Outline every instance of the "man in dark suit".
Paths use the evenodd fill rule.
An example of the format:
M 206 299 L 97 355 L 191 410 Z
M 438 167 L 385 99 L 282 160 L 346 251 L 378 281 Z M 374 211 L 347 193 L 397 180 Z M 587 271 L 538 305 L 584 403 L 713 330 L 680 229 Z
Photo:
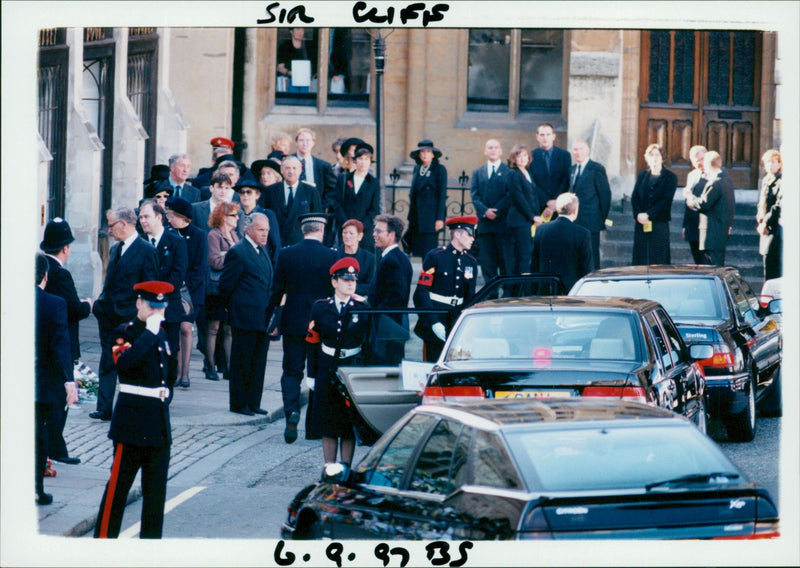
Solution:
M 158 271 L 158 262 L 155 249 L 151 244 L 140 238 L 136 230 L 137 219 L 133 210 L 125 206 L 107 211 L 108 232 L 118 242 L 111 247 L 103 290 L 93 305 L 92 310 L 98 322 L 101 347 L 101 355 L 99 373 L 99 387 L 96 411 L 89 414 L 90 418 L 106 420 L 110 421 L 116 384 L 116 373 L 112 356 L 113 331 L 119 325 L 132 319 L 136 314 L 136 303 L 137 295 L 132 287 L 137 283 L 156 279 Z
M 234 192 L 232 182 L 230 178 L 226 173 L 217 171 L 211 177 L 211 183 L 210 188 L 211 196 L 207 199 L 192 204 L 192 223 L 199 228 L 207 232 L 209 231 L 208 219 L 211 213 L 219 203 L 232 201 Z
M 44 291 L 48 278 L 47 268 L 49 264 L 43 255 L 37 253 L 36 262 L 36 339 L 35 362 L 35 416 L 36 422 L 35 485 L 38 505 L 46 505 L 52 503 L 53 499 L 52 495 L 44 492 L 43 482 L 48 452 L 48 423 L 52 418 L 54 408 L 72 404 L 79 399 L 73 378 L 73 368 L 70 350 L 67 322 L 67 305 L 64 299 Z
M 232 330 L 232 343 L 229 370 L 229 408 L 233 412 L 249 416 L 268 413 L 260 406 L 262 396 L 268 346 L 267 328 L 268 318 L 267 308 L 271 293 L 273 270 L 266 247 L 270 228 L 266 215 L 255 213 L 249 217 L 245 237 L 226 253 L 219 285 L 220 295 L 227 298 L 230 314 L 230 322 Z
M 571 158 L 569 152 L 554 145 L 556 138 L 553 126 L 547 122 L 538 126 L 536 138 L 539 145 L 532 153 L 532 160 L 529 168 L 537 193 L 538 201 L 542 210 L 536 214 L 543 212 L 546 208 L 554 212 L 556 198 L 562 193 L 569 190 Z
M 722 170 L 722 159 L 716 151 L 708 151 L 704 157 L 704 169 L 708 180 L 700 196 L 695 196 L 688 187 L 683 189 L 683 195 L 686 201 L 686 205 L 700 214 L 699 225 L 699 241 L 698 245 L 702 258 L 702 263 L 720 266 L 724 266 L 725 252 L 728 238 L 733 222 L 735 207 L 735 200 L 732 180 L 728 174 Z
M 572 146 L 572 155 L 576 162 L 570 171 L 570 192 L 575 193 L 580 201 L 580 212 L 575 222 L 590 231 L 592 240 L 593 262 L 593 267 L 600 268 L 600 232 L 606 230 L 605 222 L 607 218 L 611 201 L 611 193 L 608 179 L 605 168 L 599 163 L 589 159 L 590 150 L 585 140 L 577 139 Z
M 177 382 L 178 356 L 180 348 L 180 324 L 184 315 L 180 289 L 184 285 L 188 268 L 188 252 L 185 240 L 174 230 L 166 230 L 164 224 L 166 212 L 159 204 L 152 200 L 144 200 L 139 209 L 139 220 L 144 232 L 144 236 L 156 249 L 159 267 L 157 280 L 169 283 L 174 287 L 168 298 L 164 327 L 166 331 L 170 349 L 168 377 L 168 387 L 176 386 L 189 387 L 189 380 Z
M 297 150 L 295 156 L 301 161 L 301 172 L 299 180 L 315 186 L 323 205 L 331 201 L 337 180 L 330 163 L 317 157 L 312 156 L 312 151 L 315 145 L 316 139 L 315 133 L 310 128 L 300 128 L 295 135 L 295 143 Z M 333 223 L 327 223 L 323 243 L 329 247 L 333 245 L 335 236 Z M 326 211 L 326 213 L 334 213 L 332 211 Z
M 281 378 L 281 385 L 286 425 L 284 435 L 286 443 L 293 443 L 297 437 L 297 425 L 300 415 L 300 395 L 306 360 L 306 335 L 312 307 L 315 301 L 331 296 L 330 267 L 337 261 L 337 252 L 321 244 L 325 234 L 326 216 L 320 213 L 302 215 L 300 222 L 304 238 L 301 242 L 282 249 L 279 253 L 274 277 L 269 309 L 270 313 L 283 303 L 279 325 L 283 340 L 283 372 Z M 310 421 L 308 409 L 307 414 L 307 437 L 309 437 L 308 425 Z
M 170 156 L 168 161 L 170 173 L 169 177 L 161 185 L 161 187 L 168 187 L 172 189 L 171 197 L 180 197 L 192 203 L 194 203 L 202 200 L 201 191 L 189 183 L 188 179 L 191 172 L 192 164 L 191 157 L 187 154 L 175 154 Z
M 92 298 L 79 299 L 71 273 L 64 267 L 71 253 L 71 244 L 74 240 L 69 224 L 64 219 L 55 218 L 46 225 L 43 240 L 40 244 L 40 249 L 45 253 L 48 264 L 48 276 L 45 291 L 62 298 L 67 302 L 67 314 L 71 361 L 76 364 L 80 358 L 79 321 L 88 317 L 91 312 Z M 63 404 L 52 406 L 53 413 L 49 422 L 49 458 L 68 464 L 79 464 L 80 458 L 70 457 L 63 435 L 63 431 L 68 413 Z
M 484 153 L 488 162 L 472 172 L 471 197 L 479 219 L 477 228 L 478 256 L 484 279 L 488 281 L 499 273 L 504 275 L 511 272 L 513 254 L 510 243 L 510 234 L 504 222 L 510 206 L 509 186 L 510 169 L 502 160 L 502 148 L 499 140 L 491 139 L 485 143 Z
M 322 213 L 321 201 L 319 193 L 315 187 L 299 180 L 301 172 L 301 161 L 295 156 L 289 156 L 282 161 L 281 170 L 284 180 L 275 184 L 268 186 L 262 194 L 259 205 L 274 212 L 278 220 L 281 242 L 284 247 L 300 242 L 304 237 L 300 228 L 299 217 L 307 213 Z
M 579 212 L 579 199 L 574 193 L 563 193 L 556 199 L 556 210 L 559 216 L 554 220 L 537 227 L 533 241 L 531 272 L 557 273 L 568 292 L 576 281 L 593 270 L 593 252 L 591 246 L 591 235 L 589 231 L 575 222 Z
M 389 215 L 380 215 L 375 218 L 373 233 L 376 245 L 382 252 L 368 296 L 369 305 L 377 309 L 386 308 L 408 308 L 413 270 L 407 255 L 398 246 L 405 227 L 401 218 Z M 399 338 L 408 334 L 408 324 L 407 317 L 400 315 L 390 315 L 387 320 L 379 317 L 375 325 L 376 331 L 372 353 L 373 363 L 391 365 L 400 364 L 404 355 L 405 340 Z
M 148 281 L 135 284 L 132 289 L 137 296 L 135 317 L 115 328 L 113 335 L 113 359 L 120 377 L 120 395 L 114 410 L 108 435 L 114 444 L 114 457 L 110 475 L 101 500 L 94 531 L 94 538 L 118 538 L 123 515 L 128 499 L 128 492 L 137 474 L 141 469 L 142 503 L 140 539 L 159 539 L 162 535 L 170 450 L 172 440 L 169 410 L 170 390 L 167 386 L 167 360 L 169 349 L 165 332 L 161 326 L 168 297 L 174 290 L 170 283 L 158 281 Z

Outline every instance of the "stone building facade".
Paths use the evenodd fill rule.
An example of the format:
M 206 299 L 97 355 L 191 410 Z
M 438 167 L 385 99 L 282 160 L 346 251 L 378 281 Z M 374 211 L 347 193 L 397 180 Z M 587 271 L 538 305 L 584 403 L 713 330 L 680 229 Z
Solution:
M 577 137 L 589 140 L 593 158 L 606 166 L 615 200 L 630 194 L 647 143 L 658 142 L 667 149 L 667 164 L 683 179 L 688 169 L 688 148 L 697 143 L 720 149 L 741 190 L 757 188 L 759 158 L 766 149 L 781 146 L 780 38 L 776 32 L 757 30 L 732 31 L 599 29 L 499 30 L 401 28 L 380 30 L 386 49 L 383 88 L 383 172 L 411 173 L 409 154 L 420 139 L 431 138 L 442 151 L 452 184 L 483 162 L 483 144 L 489 138 L 498 138 L 507 152 L 516 143 L 536 148 L 535 129 L 543 121 L 555 125 L 558 146 L 567 148 Z M 237 156 L 247 164 L 268 154 L 271 136 L 309 126 L 317 135 L 315 155 L 333 161 L 331 143 L 339 136 L 358 136 L 376 146 L 377 78 L 372 46 L 379 30 L 308 28 L 304 40 L 314 66 L 311 93 L 286 93 L 286 81 L 276 72 L 280 46 L 290 35 L 285 28 L 68 28 L 54 31 L 52 39 L 40 38 L 39 173 L 40 232 L 49 217 L 65 216 L 77 237 L 69 267 L 78 278 L 79 293 L 96 296 L 100 289 L 108 246 L 103 211 L 120 204 L 136 207 L 151 166 L 166 163 L 170 154 L 187 151 L 193 158 L 193 171 L 211 164 L 209 140 L 216 136 L 230 137 L 237 142 Z M 335 86 L 338 49 L 347 49 L 352 63 L 348 93 Z M 59 51 L 61 74 L 46 76 L 46 53 Z M 55 85 L 65 90 L 60 100 L 43 101 L 42 94 Z M 96 60 L 101 60 L 100 73 L 92 73 Z

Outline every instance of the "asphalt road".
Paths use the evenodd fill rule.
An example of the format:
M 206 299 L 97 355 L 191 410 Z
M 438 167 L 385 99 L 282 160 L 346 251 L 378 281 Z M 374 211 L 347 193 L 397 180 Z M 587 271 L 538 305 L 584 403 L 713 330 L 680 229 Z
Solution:
M 286 517 L 286 508 L 293 496 L 306 485 L 317 480 L 323 466 L 320 441 L 307 441 L 301 436 L 295 444 L 287 445 L 283 440 L 283 422 L 260 426 L 263 440 L 227 461 L 209 476 L 190 485 L 170 483 L 163 538 L 188 539 L 280 539 L 280 527 Z M 779 479 L 781 418 L 759 418 L 754 442 L 737 444 L 724 442 L 723 431 L 717 423 L 711 421 L 709 433 L 720 445 L 723 450 L 748 478 L 766 487 L 779 504 Z M 141 513 L 141 500 L 126 508 L 121 538 L 132 538 L 138 536 L 137 524 Z M 368 447 L 356 447 L 356 463 L 366 452 Z M 271 562 L 273 550 L 265 550 L 265 561 Z

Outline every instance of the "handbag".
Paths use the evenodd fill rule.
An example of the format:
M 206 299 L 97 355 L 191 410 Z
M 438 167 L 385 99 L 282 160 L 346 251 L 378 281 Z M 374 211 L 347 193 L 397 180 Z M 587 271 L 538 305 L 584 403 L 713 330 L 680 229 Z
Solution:
M 181 285 L 180 291 L 181 303 L 184 316 L 194 316 L 194 309 L 190 293 L 185 283 Z
M 209 268 L 207 281 L 206 284 L 206 295 L 219 295 L 219 282 L 222 271 Z

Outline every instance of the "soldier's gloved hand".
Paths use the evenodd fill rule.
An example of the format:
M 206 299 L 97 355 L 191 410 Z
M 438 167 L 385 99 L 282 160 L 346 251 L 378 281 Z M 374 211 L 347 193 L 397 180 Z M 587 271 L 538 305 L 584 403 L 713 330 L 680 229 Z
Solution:
M 445 341 L 446 337 L 446 333 L 445 326 L 441 322 L 437 322 L 433 324 L 432 329 L 433 332 L 440 340 Z
M 146 322 L 146 329 L 157 335 L 159 331 L 161 322 L 164 320 L 164 314 L 156 312 L 147 317 Z

